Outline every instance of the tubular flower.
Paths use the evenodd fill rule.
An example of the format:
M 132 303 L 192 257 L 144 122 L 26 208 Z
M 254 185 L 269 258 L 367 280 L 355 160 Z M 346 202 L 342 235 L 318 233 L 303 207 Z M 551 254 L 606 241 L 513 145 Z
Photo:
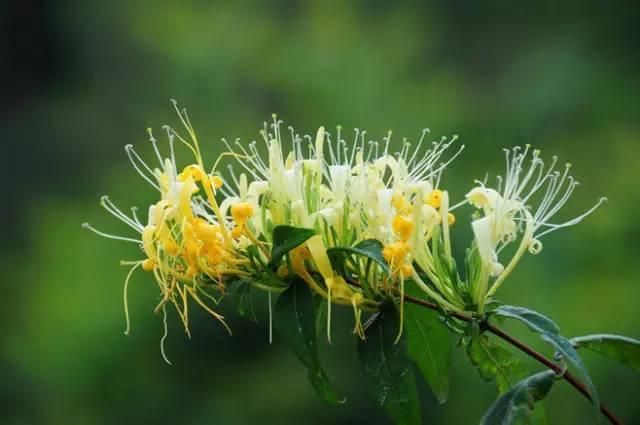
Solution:
M 472 222 L 476 248 L 483 267 L 483 272 L 476 283 L 477 293 L 477 301 L 481 304 L 494 294 L 527 250 L 533 254 L 538 254 L 542 249 L 541 237 L 556 230 L 577 224 L 602 204 L 607 198 L 602 198 L 586 212 L 568 221 L 557 223 L 552 222 L 553 217 L 558 213 L 570 198 L 574 190 L 579 184 L 569 173 L 572 164 L 566 163 L 563 171 L 556 170 L 557 157 L 553 157 L 550 165 L 546 167 L 540 156 L 540 150 L 532 150 L 528 144 L 524 149 L 517 147 L 505 151 L 506 167 L 505 177 L 498 176 L 496 189 L 488 188 L 483 182 L 469 192 L 466 197 L 469 203 L 481 211 L 481 215 Z M 507 246 L 519 240 L 519 245 L 506 267 L 499 261 L 499 253 Z M 489 277 L 497 278 L 487 291 Z
M 128 144 L 125 150 L 135 170 L 159 192 L 158 201 L 149 206 L 146 223 L 141 221 L 135 208 L 128 215 L 104 196 L 100 205 L 134 231 L 134 236 L 110 235 L 85 223 L 85 227 L 104 237 L 139 244 L 143 257 L 123 263 L 132 267 L 125 280 L 125 309 L 129 331 L 126 291 L 132 272 L 139 267 L 153 275 L 161 292 L 157 309 L 166 320 L 166 305 L 173 305 L 188 334 L 188 301 L 194 301 L 224 324 L 224 318 L 212 309 L 229 286 L 249 284 L 251 288 L 268 291 L 271 312 L 271 294 L 281 292 L 294 281 L 302 281 L 327 304 L 327 334 L 330 339 L 332 304 L 354 309 L 354 333 L 363 337 L 362 314 L 377 310 L 386 299 L 399 299 L 401 311 L 406 285 L 415 286 L 445 310 L 482 312 L 484 306 L 527 250 L 536 254 L 543 247 L 539 239 L 551 231 L 578 223 L 602 203 L 564 224 L 551 222 L 553 217 L 568 200 L 578 183 L 565 171 L 555 171 L 556 159 L 546 169 L 537 151 L 514 149 L 506 152 L 507 170 L 504 179 L 499 177 L 496 189 L 479 182 L 462 201 L 454 204 L 442 183 L 443 173 L 465 148 L 456 144 L 457 136 L 428 143 L 429 130 L 424 130 L 414 146 L 403 138 L 400 150 L 393 153 L 391 131 L 380 141 L 368 139 L 365 131 L 355 129 L 352 140 L 347 142 L 339 125 L 334 135 L 321 126 L 314 136 L 302 136 L 289 126 L 289 142 L 283 141 L 282 122 L 275 117 L 260 130 L 260 143 L 221 140 L 227 149 L 211 166 L 205 167 L 196 134 L 185 111 L 176 109 L 187 134 L 186 138 L 167 126 L 169 155 L 163 156 L 150 129 L 149 137 L 158 165 L 153 168 Z M 471 223 L 474 240 L 466 258 L 466 275 L 460 274 L 455 262 L 451 234 L 456 218 L 453 212 L 467 202 L 477 209 Z M 520 240 L 515 254 L 504 266 L 500 259 L 501 249 Z M 180 169 L 176 161 L 176 149 L 185 147 L 193 159 Z M 233 161 L 224 170 L 220 165 L 226 157 Z M 295 235 L 283 242 L 282 234 Z

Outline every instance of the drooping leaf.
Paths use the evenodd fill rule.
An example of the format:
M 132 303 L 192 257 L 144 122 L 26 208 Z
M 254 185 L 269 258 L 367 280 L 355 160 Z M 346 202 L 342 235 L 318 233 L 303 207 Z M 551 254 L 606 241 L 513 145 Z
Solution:
M 482 378 L 487 381 L 495 379 L 499 394 L 502 394 L 516 383 L 521 373 L 521 365 L 519 360 L 508 350 L 501 346 L 494 343 L 485 335 L 476 335 L 470 341 L 467 347 L 467 353 L 472 363 L 477 369 Z
M 550 390 L 554 382 L 555 371 L 549 370 L 531 376 L 519 382 L 497 399 L 485 414 L 481 421 L 481 425 L 504 425 L 530 423 L 533 419 L 533 413 L 536 402 L 544 398 Z
M 251 320 L 258 321 L 254 311 L 251 293 L 252 287 L 250 281 L 242 279 L 235 284 L 233 298 L 237 312 L 242 316 Z
M 539 313 L 529 309 L 522 307 L 507 305 L 501 305 L 493 311 L 498 315 L 504 317 L 517 319 L 523 322 L 532 330 L 538 332 L 542 332 L 559 334 L 560 330 L 558 326 L 554 321 Z
M 330 256 L 337 253 L 351 255 L 363 256 L 373 261 L 377 264 L 388 274 L 390 273 L 389 267 L 382 253 L 383 247 L 382 243 L 374 239 L 367 239 L 359 243 L 354 247 L 333 247 L 328 249 L 327 252 Z
M 285 225 L 278 225 L 273 230 L 273 243 L 271 253 L 271 259 L 268 265 L 272 266 L 277 263 L 280 259 L 290 251 L 302 244 L 316 234 L 314 229 L 301 228 Z
M 611 358 L 639 372 L 640 372 L 640 341 L 632 338 L 619 335 L 607 334 L 598 334 L 572 338 L 570 341 L 576 348 L 587 348 L 593 351 Z
M 407 354 L 406 339 L 404 335 L 395 343 L 399 331 L 400 321 L 396 308 L 391 302 L 382 307 L 380 313 L 365 331 L 366 340 L 358 340 L 359 358 L 367 381 L 368 387 L 372 393 L 378 406 L 384 409 L 396 425 L 421 425 L 421 416 L 415 381 L 412 368 L 412 363 Z
M 438 312 L 407 302 L 404 307 L 404 317 L 409 357 L 415 362 L 440 403 L 444 403 L 448 399 L 449 389 L 449 369 L 451 357 L 451 339 L 450 332 L 440 319 Z M 405 286 L 407 295 L 419 296 L 420 292 L 415 286 Z
M 327 301 L 323 297 L 319 295 L 313 296 L 315 312 L 316 334 L 318 335 L 322 335 L 326 332 L 327 320 L 328 308 Z
M 315 311 L 312 293 L 303 281 L 295 280 L 280 296 L 276 303 L 274 311 L 274 322 L 276 329 L 307 370 L 309 379 L 316 392 L 327 402 L 332 404 L 341 403 L 330 384 L 329 380 L 320 363 L 317 348 Z
M 524 323 L 531 330 L 540 334 L 541 339 L 547 342 L 560 354 L 576 368 L 591 394 L 592 401 L 595 406 L 599 406 L 599 398 L 594 384 L 589 375 L 585 365 L 570 341 L 559 333 L 560 329 L 556 323 L 547 317 L 537 312 L 525 308 L 506 305 L 502 305 L 493 311 L 497 316 L 516 319 Z

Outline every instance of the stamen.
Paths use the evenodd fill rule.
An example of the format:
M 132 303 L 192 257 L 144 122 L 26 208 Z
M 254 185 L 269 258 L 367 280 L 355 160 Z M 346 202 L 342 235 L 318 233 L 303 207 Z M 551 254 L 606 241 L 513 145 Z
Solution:
M 165 352 L 165 341 L 168 335 L 168 333 L 167 316 L 166 309 L 163 305 L 162 309 L 163 317 L 163 324 L 164 332 L 162 337 L 160 341 L 160 346 L 161 354 L 164 360 L 167 364 L 171 366 L 172 364 L 169 360 Z
M 137 215 L 138 208 L 134 206 L 135 207 L 131 207 L 131 210 L 133 218 L 136 224 L 142 228 L 144 227 Z
M 125 329 L 124 334 L 128 336 L 130 331 L 130 320 L 128 306 L 128 287 L 130 279 L 133 273 L 137 268 L 143 264 L 144 260 L 136 262 L 134 266 L 130 269 L 125 279 L 125 282 L 123 290 L 123 297 L 125 317 L 126 326 Z
M 107 195 L 101 197 L 100 205 L 111 214 L 138 232 L 141 233 L 143 225 L 137 223 L 125 214 L 111 202 Z
M 607 201 L 607 197 L 601 197 L 595 205 L 585 212 L 579 216 L 573 219 L 563 223 L 559 224 L 554 224 L 544 223 L 540 225 L 544 226 L 549 228 L 542 232 L 535 237 L 540 238 L 545 235 L 561 228 L 568 227 L 579 223 L 585 218 L 592 213 L 605 202 Z
M 82 228 L 87 229 L 99 235 L 109 239 L 119 240 L 139 244 L 143 243 L 142 242 L 141 240 L 109 234 L 98 230 L 90 225 L 90 224 L 86 222 L 82 224 Z
M 136 162 L 136 160 L 140 163 L 147 172 L 155 179 L 155 174 L 136 152 L 133 148 L 133 145 L 129 144 L 125 146 L 125 151 L 130 161 L 134 168 L 148 183 L 159 191 L 160 191 L 160 187 L 150 178 L 141 170 Z

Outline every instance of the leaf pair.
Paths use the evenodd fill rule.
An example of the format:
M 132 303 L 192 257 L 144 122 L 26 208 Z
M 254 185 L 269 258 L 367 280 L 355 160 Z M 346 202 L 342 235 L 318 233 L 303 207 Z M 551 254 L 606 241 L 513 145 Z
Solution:
M 449 389 L 449 369 L 451 352 L 450 333 L 440 319 L 438 312 L 407 302 L 404 307 L 404 327 L 406 334 L 408 356 L 418 367 L 440 403 L 444 403 L 448 397 Z M 335 247 L 328 250 L 331 258 L 335 259 L 337 264 L 345 256 L 356 256 L 374 262 L 386 273 L 390 273 L 389 267 L 382 254 L 382 244 L 376 240 L 365 240 L 353 247 Z M 424 294 L 408 280 L 405 285 L 405 295 L 419 297 Z M 393 339 L 397 336 L 397 328 L 393 337 Z M 383 317 L 376 320 L 384 320 Z M 387 316 L 391 313 L 387 312 Z
M 550 344 L 555 350 L 559 354 L 576 368 L 585 384 L 589 390 L 593 404 L 599 407 L 599 399 L 597 391 L 594 384 L 589 375 L 585 365 L 571 342 L 566 338 L 560 334 L 560 330 L 557 324 L 546 316 L 531 310 L 521 307 L 504 305 L 495 309 L 493 313 L 498 316 L 508 318 L 516 319 L 522 322 L 531 330 L 538 333 L 542 339 Z
M 388 299 L 365 331 L 366 340 L 358 340 L 359 357 L 370 389 L 378 405 L 387 412 L 395 424 L 417 425 L 422 422 L 412 362 L 416 364 L 428 382 L 439 401 L 444 403 L 448 394 L 449 359 L 451 350 L 448 331 L 441 321 L 437 312 L 407 302 L 404 307 L 404 335 L 395 343 L 400 324 L 400 318 L 396 306 Z M 469 356 L 483 378 L 488 379 L 495 377 L 501 395 L 482 418 L 482 425 L 502 425 L 526 422 L 536 418 L 539 409 L 534 410 L 535 403 L 547 395 L 555 379 L 555 371 L 542 372 L 515 383 L 523 375 L 517 359 L 506 349 L 491 342 L 485 335 L 475 334 L 467 348 Z M 275 327 L 306 368 L 310 382 L 318 394 L 326 401 L 333 404 L 341 402 L 335 394 L 321 365 L 317 351 L 317 325 L 323 309 L 315 309 L 312 293 L 302 280 L 294 279 L 277 301 L 274 314 Z M 597 392 L 576 349 L 584 347 L 612 358 L 640 372 L 640 341 L 616 335 L 589 335 L 569 340 L 561 335 L 558 325 L 547 317 L 526 308 L 502 305 L 491 312 L 496 316 L 519 320 L 552 346 L 558 354 L 576 368 L 589 389 L 595 406 L 599 405 Z M 387 264 L 382 255 L 382 245 L 376 240 L 366 240 L 353 247 L 332 247 L 328 251 L 334 269 L 340 273 L 346 273 L 345 264 L 351 264 L 352 271 L 365 278 L 374 263 L 385 273 L 389 272 Z M 312 229 L 302 229 L 289 226 L 277 226 L 274 230 L 270 266 L 277 264 L 288 252 L 316 234 Z M 237 288 L 241 306 L 247 306 L 249 295 L 248 285 Z M 420 292 L 408 280 L 405 290 L 407 295 Z
M 395 344 L 400 322 L 396 307 L 389 300 L 366 331 L 366 340 L 358 340 L 358 349 L 362 366 L 378 405 L 384 409 L 397 424 L 420 424 L 420 411 L 413 372 L 412 360 L 416 363 L 440 402 L 446 401 L 449 389 L 450 337 L 449 332 L 439 319 L 438 313 L 415 305 L 405 305 L 405 335 Z M 276 304 L 274 317 L 276 328 L 306 368 L 312 385 L 321 397 L 330 403 L 339 402 L 321 365 L 317 354 L 317 319 L 314 315 L 312 294 L 301 281 L 295 281 L 280 297 Z M 327 250 L 334 269 L 344 274 L 346 263 L 357 264 L 359 259 L 365 259 L 365 276 L 373 263 L 385 274 L 390 274 L 389 267 L 382 254 L 382 244 L 376 240 L 365 240 L 353 247 L 334 247 Z M 278 226 L 274 229 L 272 254 L 270 264 L 274 264 L 291 250 L 303 243 L 315 234 L 312 229 L 301 229 L 289 226 Z M 406 294 L 420 295 L 417 287 L 407 285 Z

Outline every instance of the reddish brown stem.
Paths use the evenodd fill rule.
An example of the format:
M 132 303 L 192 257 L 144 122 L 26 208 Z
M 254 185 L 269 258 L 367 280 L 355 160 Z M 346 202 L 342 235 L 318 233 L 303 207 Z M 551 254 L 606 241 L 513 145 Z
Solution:
M 507 342 L 554 371 L 559 375 L 577 390 L 586 398 L 591 401 L 591 396 L 589 391 L 583 382 L 582 382 L 564 368 L 536 351 L 532 348 L 493 325 L 487 324 L 485 328 L 491 333 Z M 600 408 L 601 413 L 614 425 L 623 425 L 622 421 L 613 414 L 605 404 L 601 403 Z M 435 310 L 441 310 L 437 304 L 409 296 L 404 296 L 405 300 L 414 304 L 423 306 Z M 471 316 L 458 312 L 448 312 L 448 314 L 458 319 L 468 322 L 472 320 Z
M 505 341 L 554 371 L 590 401 L 592 400 L 589 391 L 583 382 L 561 366 L 539 353 L 535 350 L 522 342 L 506 333 L 499 328 L 487 323 L 484 329 Z M 443 310 L 437 304 L 411 296 L 405 295 L 404 297 L 405 301 L 437 311 Z M 601 412 L 609 421 L 612 425 L 623 425 L 623 422 L 613 414 L 605 404 L 601 403 L 599 407 Z M 463 321 L 468 322 L 473 320 L 472 316 L 459 312 L 446 312 L 451 316 Z M 349 283 L 355 286 L 362 287 L 358 282 L 349 281 Z

